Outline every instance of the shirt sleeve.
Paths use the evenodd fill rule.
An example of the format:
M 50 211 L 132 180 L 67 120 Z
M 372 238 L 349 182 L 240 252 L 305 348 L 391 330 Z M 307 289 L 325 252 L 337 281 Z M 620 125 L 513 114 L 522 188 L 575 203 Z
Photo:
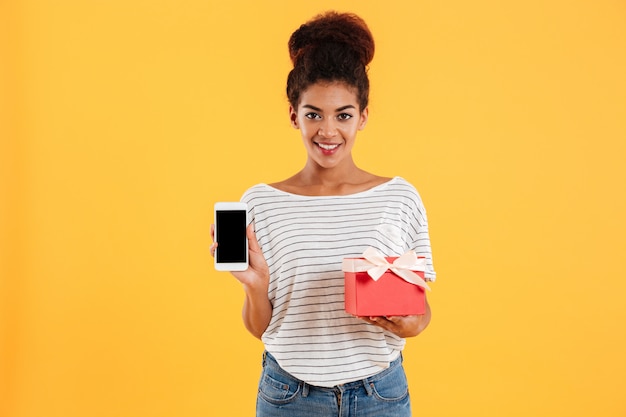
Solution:
M 436 273 L 434 269 L 433 262 L 431 244 L 429 232 L 428 221 L 425 208 L 419 195 L 416 190 L 416 197 L 414 203 L 414 207 L 412 219 L 414 233 L 413 240 L 410 247 L 415 251 L 418 257 L 424 257 L 426 260 L 426 268 L 424 276 L 427 281 L 435 281 L 436 277 Z

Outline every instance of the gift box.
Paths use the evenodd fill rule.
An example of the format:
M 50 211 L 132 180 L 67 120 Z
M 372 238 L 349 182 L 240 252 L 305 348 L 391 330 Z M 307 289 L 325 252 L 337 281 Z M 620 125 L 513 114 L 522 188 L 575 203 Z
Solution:
M 410 251 L 399 257 L 386 257 L 373 248 L 368 248 L 363 254 L 363 258 L 344 258 L 342 268 L 345 275 L 345 311 L 356 316 L 399 316 L 424 314 L 426 309 L 425 302 L 425 289 L 430 289 L 424 280 L 425 259 L 416 256 L 415 252 Z

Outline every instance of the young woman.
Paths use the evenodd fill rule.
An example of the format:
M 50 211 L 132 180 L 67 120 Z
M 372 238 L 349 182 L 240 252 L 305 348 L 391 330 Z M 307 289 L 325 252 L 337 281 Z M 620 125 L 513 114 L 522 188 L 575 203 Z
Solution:
M 424 206 L 415 188 L 400 177 L 384 178 L 362 170 L 353 162 L 352 151 L 358 132 L 367 125 L 369 84 L 367 67 L 374 55 L 374 40 L 364 21 L 356 15 L 328 12 L 310 20 L 293 33 L 289 41 L 289 51 L 294 67 L 288 76 L 287 85 L 291 125 L 300 131 L 308 158 L 303 169 L 291 177 L 273 184 L 259 184 L 247 190 L 241 200 L 248 203 L 252 222 L 248 229 L 250 267 L 245 271 L 232 273 L 243 285 L 246 295 L 243 310 L 243 320 L 247 329 L 264 343 L 263 369 L 257 399 L 257 416 L 384 416 L 403 417 L 411 414 L 407 383 L 402 364 L 402 352 L 406 337 L 417 336 L 430 322 L 429 305 L 424 315 L 396 317 L 353 317 L 344 311 L 344 275 L 341 269 L 343 258 L 360 256 L 369 245 L 388 256 L 398 256 L 411 249 L 427 259 L 426 280 L 434 280 L 428 227 Z

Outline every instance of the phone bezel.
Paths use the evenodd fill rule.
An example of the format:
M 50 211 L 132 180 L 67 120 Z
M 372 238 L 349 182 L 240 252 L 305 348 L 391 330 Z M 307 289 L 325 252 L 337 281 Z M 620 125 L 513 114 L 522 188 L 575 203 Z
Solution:
M 217 271 L 245 271 L 248 267 L 249 262 L 248 255 L 248 242 L 245 238 L 245 246 L 246 258 L 245 262 L 218 262 L 219 241 L 214 258 L 214 266 Z M 246 227 L 249 223 L 248 204 L 241 202 L 217 202 L 214 206 L 215 239 L 217 239 L 218 232 L 217 215 L 217 211 L 224 211 L 243 210 L 246 214 Z

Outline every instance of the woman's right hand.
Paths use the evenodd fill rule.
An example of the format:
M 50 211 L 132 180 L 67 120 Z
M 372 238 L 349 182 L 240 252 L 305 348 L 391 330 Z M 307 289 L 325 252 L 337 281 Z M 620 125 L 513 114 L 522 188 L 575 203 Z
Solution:
M 243 307 L 242 316 L 245 326 L 251 334 L 260 339 L 267 328 L 271 320 L 273 307 L 268 298 L 269 276 L 269 269 L 259 244 L 252 224 L 249 224 L 246 230 L 246 234 L 248 239 L 249 261 L 249 267 L 244 271 L 231 271 L 231 274 L 243 285 L 246 296 Z M 218 242 L 214 242 L 210 248 L 211 255 L 215 257 L 215 250 L 218 246 Z M 211 235 L 214 240 L 215 231 L 214 224 L 211 227 Z
M 247 293 L 250 290 L 254 292 L 261 290 L 267 291 L 269 283 L 269 269 L 255 234 L 252 222 L 246 229 L 246 233 L 248 241 L 248 249 L 249 267 L 244 271 L 231 271 L 231 273 L 243 286 Z M 214 241 L 210 249 L 211 256 L 215 257 L 215 251 L 219 243 Z M 211 224 L 211 236 L 213 241 L 215 237 L 215 226 Z

